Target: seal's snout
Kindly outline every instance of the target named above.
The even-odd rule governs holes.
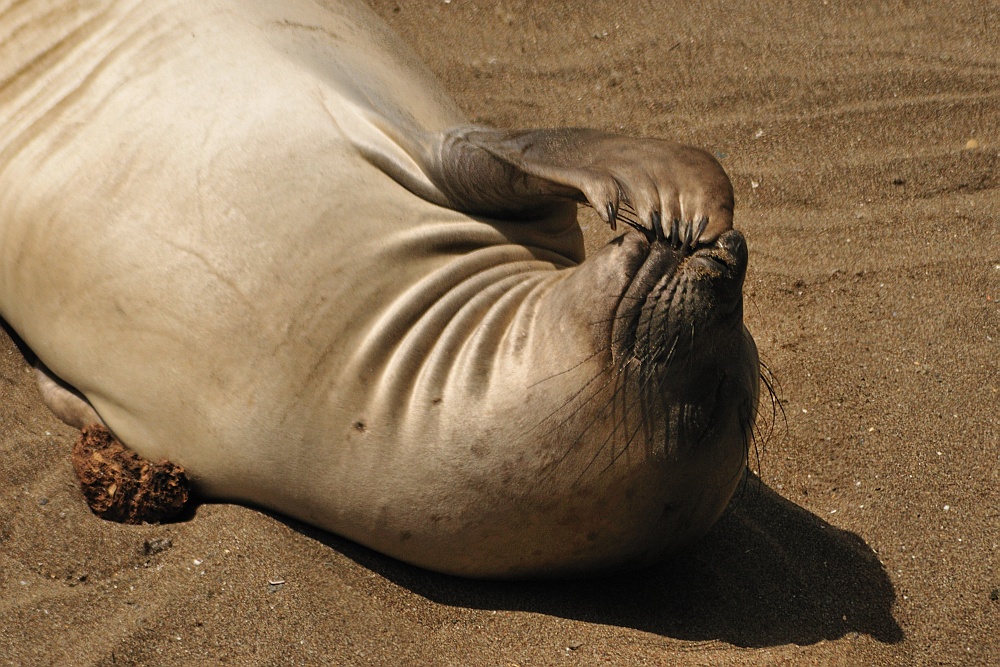
[[[748,251],[745,237],[737,230],[729,230],[721,235],[709,246],[696,248],[681,264],[677,278],[685,286],[685,290],[693,295],[702,302],[706,319],[720,323],[733,317],[742,318],[742,290],[748,262]]]
[[[651,244],[645,259],[624,295],[616,319],[615,340],[621,341],[623,353],[656,356],[675,348],[713,350],[719,338],[742,333],[742,289],[747,267],[748,255],[746,240],[741,232],[731,229],[722,233],[711,244],[676,247],[668,241]]]
[[[699,284],[699,289],[705,289],[735,296],[741,293],[748,260],[747,242],[740,232],[730,228],[708,242],[694,242],[692,237],[682,238],[678,243],[676,235],[668,235],[661,241],[651,243],[647,264],[648,271],[659,282],[680,280],[690,287]]]
[[[736,230],[729,230],[717,238],[714,243],[694,249],[688,261],[691,266],[704,272],[706,278],[730,279],[737,283],[736,287],[741,289],[746,270],[748,259],[748,253],[747,244],[744,236]]]

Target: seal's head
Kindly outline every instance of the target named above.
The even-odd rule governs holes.
[[[743,324],[742,288],[747,266],[747,246],[743,234],[730,228],[710,239],[678,241],[676,235],[626,233],[598,254],[614,259],[600,264],[617,268],[604,274],[617,292],[617,305],[603,330],[605,355],[597,365],[608,370],[586,374],[577,400],[557,416],[567,427],[562,452],[554,467],[573,470],[573,487],[601,497],[602,523],[589,528],[592,534],[629,545],[604,562],[611,567],[630,567],[654,562],[703,536],[724,511],[743,475],[757,411],[760,367],[755,344]],[[588,416],[573,423],[575,414]]]
[[[742,468],[755,415],[758,396],[759,362],[754,344],[743,324],[742,289],[748,261],[747,244],[741,232],[729,229],[710,239],[678,238],[676,231],[665,238],[657,227],[656,234],[627,235],[632,276],[623,293],[613,320],[610,349],[619,374],[619,392],[625,404],[637,406],[644,439],[655,454],[675,458],[697,453],[699,443],[722,432],[739,433],[743,446],[738,467],[729,462],[716,480],[720,485]]]
[[[735,419],[737,429],[749,433],[756,410],[758,361],[753,342],[743,325],[742,288],[747,266],[747,246],[742,233],[730,229],[708,243],[670,242],[658,238],[638,245],[640,263],[620,302],[614,321],[611,350],[628,393],[634,393],[648,433],[657,433],[651,446],[663,448],[665,453],[678,453],[678,448],[696,447],[709,431]]]

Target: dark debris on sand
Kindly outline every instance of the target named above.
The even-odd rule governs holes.
[[[190,485],[183,468],[167,461],[153,462],[143,458],[120,443],[104,425],[94,424],[83,428],[72,452],[72,463],[79,479],[84,497],[93,512],[104,519],[127,524],[158,523],[171,519],[181,512],[190,496]]]

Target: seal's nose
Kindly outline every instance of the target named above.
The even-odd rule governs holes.
[[[721,279],[726,282],[732,282],[731,289],[740,290],[744,279],[748,261],[748,250],[745,238],[739,231],[730,229],[719,236],[712,244],[700,248],[694,252],[688,264],[699,267],[702,279]]]

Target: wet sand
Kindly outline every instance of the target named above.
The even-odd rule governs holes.
[[[776,382],[781,409],[763,425],[752,463],[757,474],[705,540],[662,567],[615,580],[537,584],[480,583],[431,574],[277,516],[232,504],[204,504],[185,521],[165,526],[123,526],[95,518],[84,505],[68,460],[74,434],[43,408],[24,360],[8,337],[0,343],[0,665],[413,664],[478,665],[983,665],[1000,663],[1000,556],[1000,369],[1000,232],[1000,7],[991,2],[589,2],[568,10],[561,2],[374,1],[375,8],[414,47],[475,121],[501,126],[587,126],[696,144],[715,152],[734,180],[738,225],[749,238],[751,265],[746,283],[747,323]],[[592,248],[611,236],[587,210],[581,217]]]

